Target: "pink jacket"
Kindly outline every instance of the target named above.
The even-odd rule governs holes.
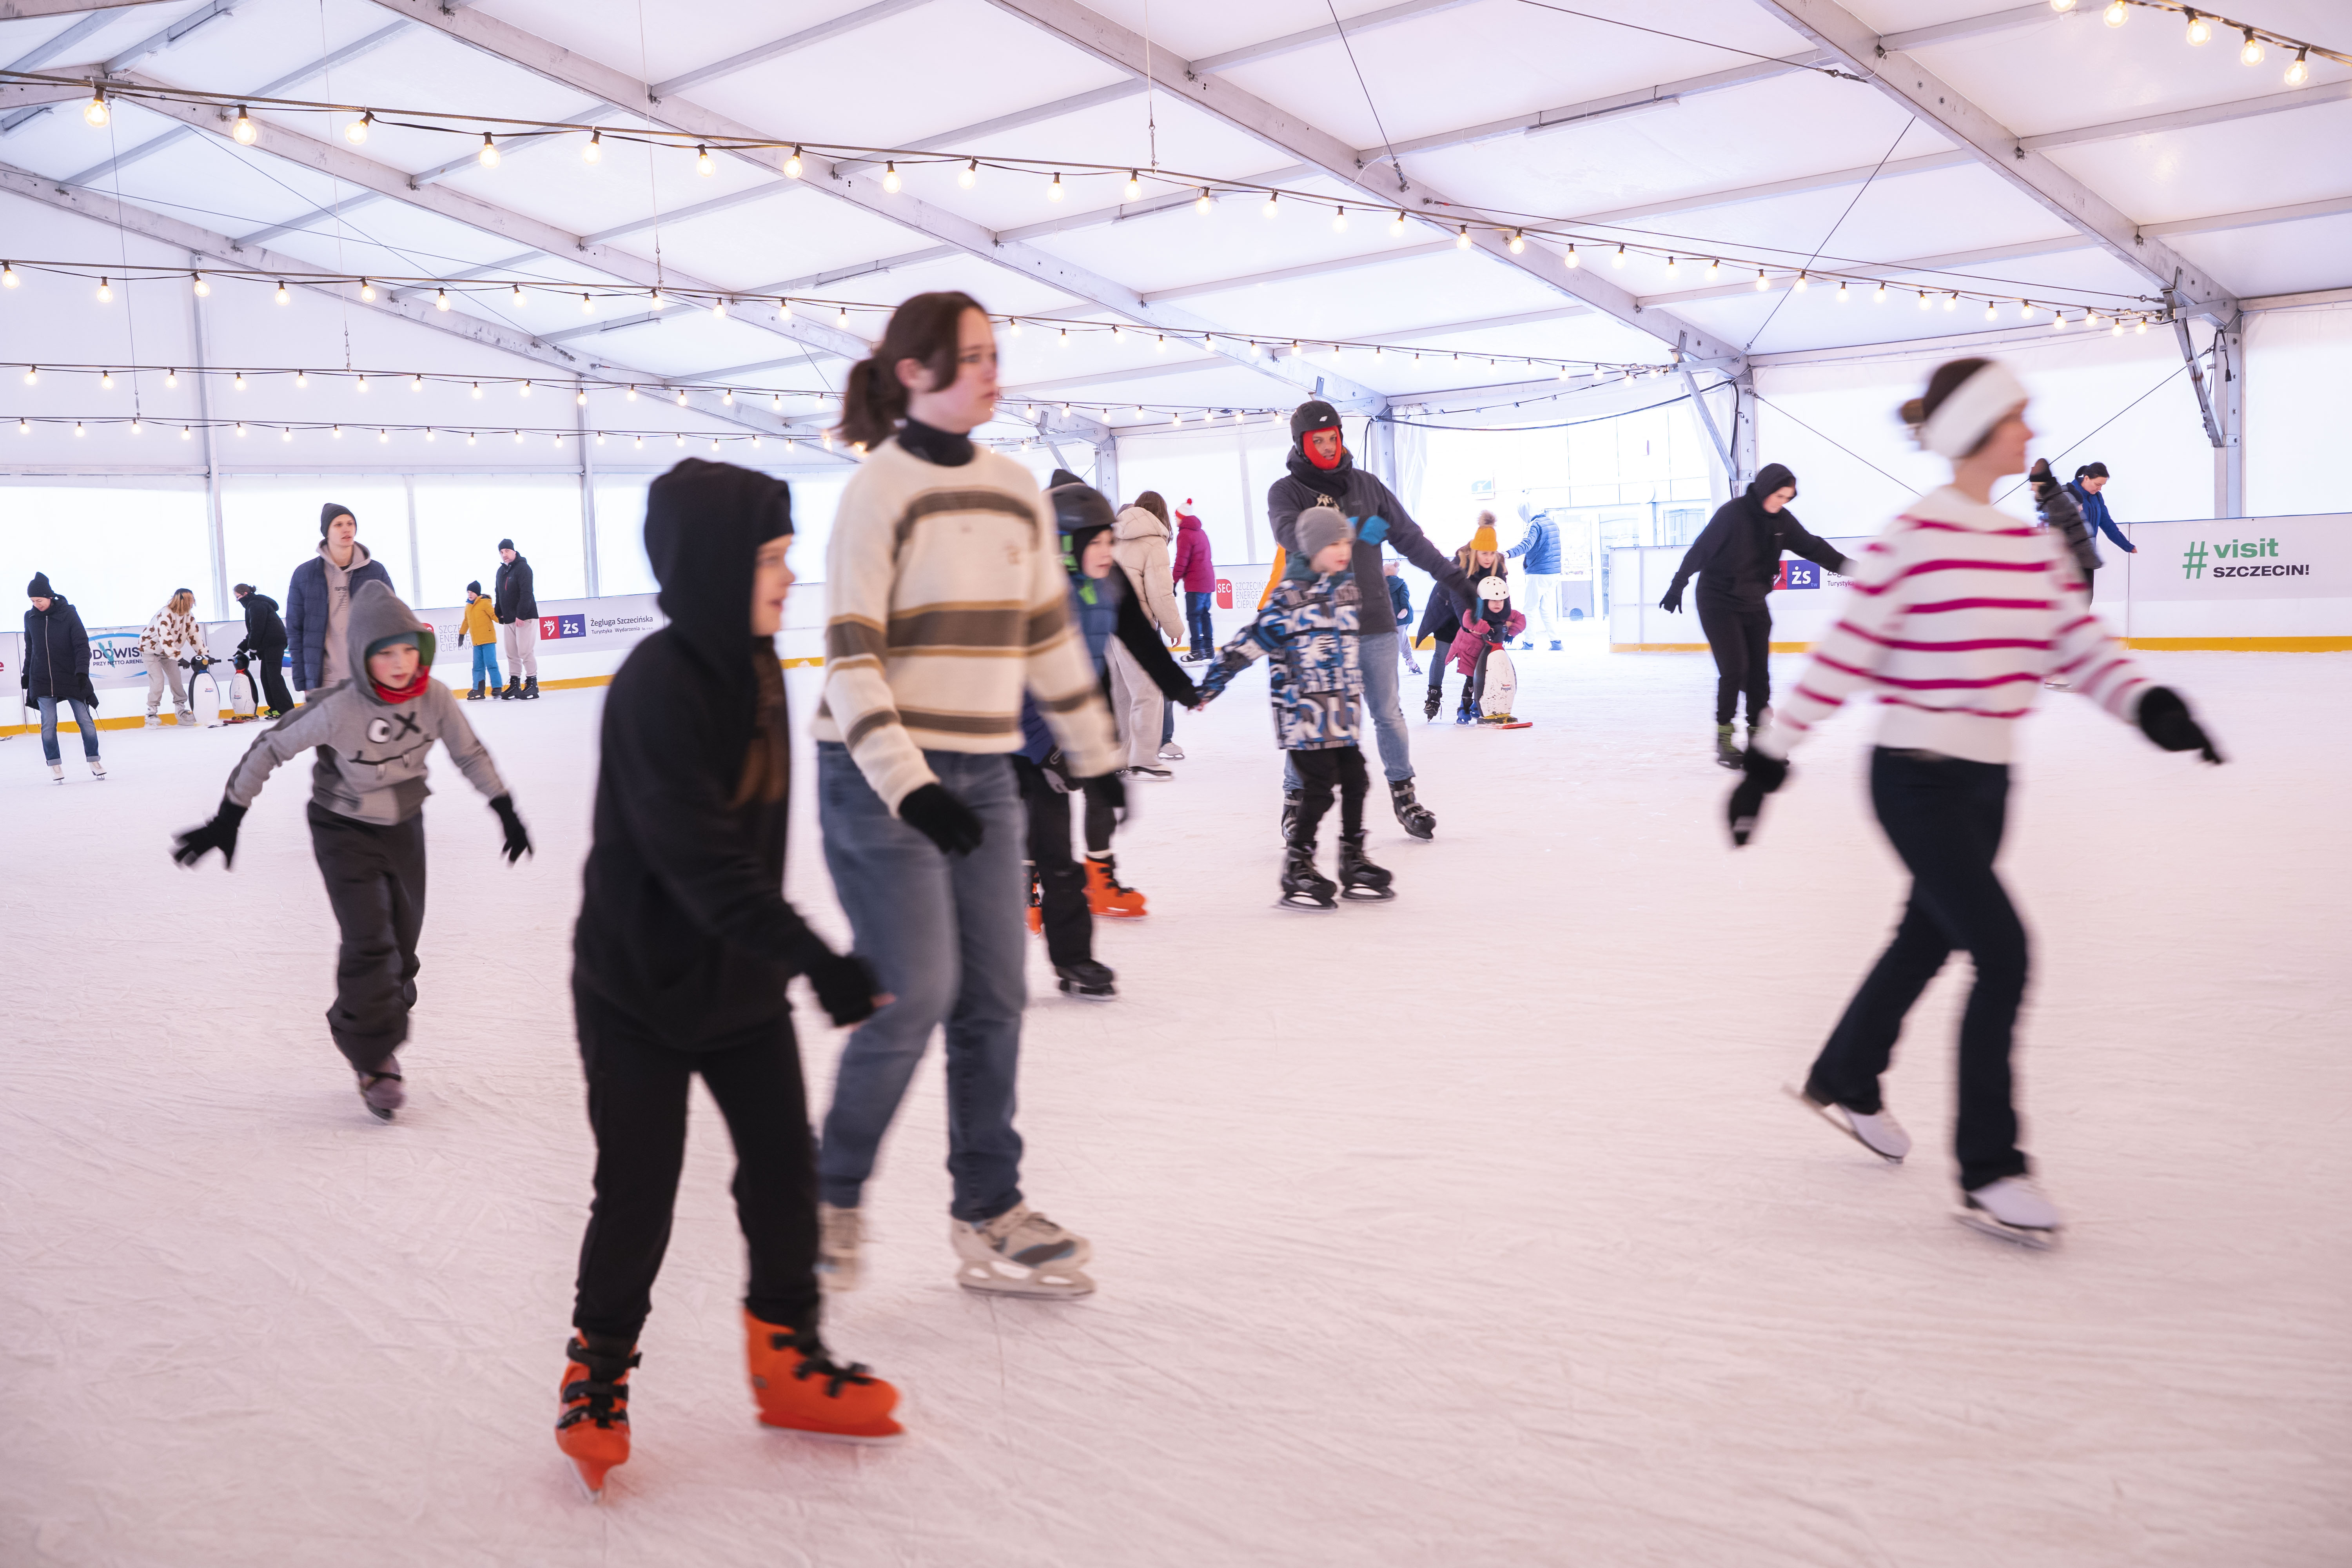
[[[1482,602],[1470,616],[1465,617],[1449,650],[1449,655],[1458,672],[1466,676],[1475,673],[1478,655],[1490,628]],[[1508,616],[1502,632],[1502,639],[1507,642],[1525,629],[1526,616],[1514,609]]]
[[[1178,586],[1185,592],[1206,593],[1215,591],[1216,578],[1210,544],[1200,519],[1190,514],[1177,512],[1178,531],[1172,574]]]

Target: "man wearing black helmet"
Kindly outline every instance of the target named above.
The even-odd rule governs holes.
[[[1382,544],[1426,573],[1465,609],[1473,600],[1473,586],[1451,559],[1432,544],[1381,479],[1357,467],[1344,444],[1339,413],[1319,398],[1301,404],[1291,416],[1293,443],[1285,475],[1275,481],[1267,494],[1268,517],[1276,541],[1285,550],[1290,573],[1306,571],[1294,531],[1299,513],[1311,507],[1328,506],[1347,516],[1356,531],[1349,567],[1360,584],[1376,584],[1381,574]],[[1365,709],[1375,732],[1397,820],[1415,838],[1432,838],[1436,819],[1415,797],[1408,736],[1398,698],[1397,657],[1388,640],[1398,634],[1386,616],[1366,616],[1360,632]],[[1284,833],[1286,843],[1301,781],[1286,765]]]

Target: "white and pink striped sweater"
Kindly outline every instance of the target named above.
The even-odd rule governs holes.
[[[2147,682],[2087,606],[2080,576],[2056,531],[2042,529],[1946,486],[1919,498],[1862,552],[1834,627],[1817,645],[1793,692],[1778,709],[1776,724],[1758,741],[1769,755],[1782,757],[1860,690],[1873,691],[1884,707],[1876,743],[1997,764],[2010,761],[2016,721],[2030,712],[2046,677],[2063,678],[2117,718],[2131,721]]]

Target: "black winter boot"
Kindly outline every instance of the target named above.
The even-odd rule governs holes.
[[[1293,841],[1288,845],[1280,882],[1279,907],[1312,910],[1336,910],[1336,884],[1320,874],[1315,864],[1315,845],[1310,841]]]
[[[535,676],[527,679],[520,696],[528,700],[537,700],[540,696],[539,685]]]
[[[1437,821],[1433,815],[1417,801],[1413,780],[1391,781],[1389,785],[1393,811],[1401,826],[1413,837],[1427,840],[1433,838]]]
[[[1339,879],[1342,898],[1360,901],[1386,901],[1395,898],[1391,872],[1370,862],[1364,851],[1365,833],[1360,832],[1341,837],[1339,862]]]
[[[1294,830],[1303,792],[1297,789],[1286,789],[1281,810],[1280,831],[1282,840],[1286,846],[1294,836]]]
[[[1428,689],[1423,709],[1425,719],[1433,722],[1441,709],[1443,698],[1442,688],[1433,687]]]
[[[1106,965],[1093,960],[1084,960],[1073,963],[1054,965],[1060,990],[1066,994],[1087,1000],[1108,1000],[1116,998],[1115,973]]]

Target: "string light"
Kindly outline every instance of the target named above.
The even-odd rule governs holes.
[[[1847,283],[1842,280],[1839,285],[1835,297],[1836,303],[1842,306],[1848,302],[1849,291]]]
[[[110,303],[114,298],[109,279],[102,277],[96,293],[97,300],[101,303]]]
[[[1262,208],[1263,215],[1269,220],[1278,217],[1278,192],[1270,191]]]
[[[1471,240],[1467,225],[1461,226],[1457,233],[1456,248],[1468,248],[1471,244]]]
[[[373,111],[363,111],[362,117],[346,126],[345,138],[353,144],[362,144],[366,142],[373,121]]]
[[[601,130],[593,132],[590,141],[583,146],[582,153],[583,162],[592,164],[599,163],[603,156],[603,150],[601,142]]]
[[[1124,185],[1123,192],[1125,200],[1131,203],[1139,199],[1143,192],[1138,171],[1131,170]]]
[[[485,132],[483,135],[481,147],[478,155],[478,162],[484,168],[496,168],[501,160],[491,133]]]
[[[1575,245],[1571,243],[1568,247],[1564,258],[1565,266],[1570,269],[1580,268],[1580,258]]]
[[[1721,268],[1720,259],[1710,259],[1706,270],[1707,281],[1712,284],[1719,281]]]
[[[967,166],[958,174],[958,183],[961,187],[968,190],[974,187],[979,169],[977,159],[973,158],[968,162]]]
[[[2127,19],[2128,10],[2125,0],[2111,0],[2102,16],[2105,25],[2110,28],[2121,28]]]
[[[1806,291],[1810,286],[1808,273],[1801,268],[1792,286],[1794,291]]]
[[[2031,321],[2035,314],[2035,307],[2030,300],[2020,301],[2020,321]]]
[[[368,389],[367,378],[363,373],[357,376],[355,384],[355,392],[360,395],[364,395]]]
[[[446,311],[450,307],[446,289],[436,289],[436,309],[442,311]]]
[[[0,263],[0,288],[14,289],[19,287],[19,279],[11,264]],[[201,278],[198,274],[198,281],[201,286]],[[205,291],[200,286],[199,292]]]
[[[1525,253],[1526,246],[1523,231],[1515,230],[1507,247],[1513,255]]]
[[[373,302],[377,296],[376,290],[369,280],[362,279],[359,293],[362,302]]]
[[[1213,211],[1213,204],[1210,187],[1203,185],[1193,205],[1196,211],[1205,216]]]
[[[110,115],[102,87],[94,87],[92,98],[84,109],[83,117],[88,124],[94,128],[103,128],[110,122]]]
[[[295,377],[295,384],[299,390],[307,390],[307,372],[297,370]]]
[[[1986,304],[1984,318],[1987,322],[1993,322],[1997,318],[1997,312],[1995,303],[1989,300]]]
[[[1670,281],[1679,280],[1679,263],[1675,257],[1669,255],[1666,259],[1664,270],[1666,279]]]
[[[178,384],[176,368],[167,371],[165,381],[165,386],[169,389],[175,389]]]
[[[1053,176],[1046,195],[1049,201],[1059,202],[1063,199],[1064,194],[1063,184],[1060,174],[1056,172]]]
[[[1626,265],[1627,256],[1626,247],[1621,243],[1612,258],[1612,267],[1617,268],[1622,268]]]
[[[515,307],[520,308],[526,303],[526,295],[521,286],[519,282],[513,285],[511,291],[511,299]]]
[[[2201,47],[2210,40],[2211,34],[2210,26],[2205,18],[2193,9],[2189,9],[2184,12],[2187,18],[2186,41],[2190,47]]]
[[[722,297],[712,300],[710,310],[714,318],[724,320],[728,315],[728,303]]]
[[[244,373],[241,370],[236,373],[233,383],[234,390],[242,393],[247,388]],[[419,384],[421,389],[422,379],[420,375]]]
[[[2243,42],[2239,57],[2241,63],[2248,67],[2258,66],[2266,57],[2266,52],[2263,45],[2252,27],[2242,27],[2242,32]]]
[[[2290,64],[2284,75],[2284,84],[2291,88],[2299,88],[2305,84],[2309,78],[2307,60],[2308,48],[2299,47],[2294,58]]]
[[[700,177],[709,178],[715,174],[715,162],[705,146],[697,145],[697,173]],[[893,191],[897,189],[895,171],[885,183],[885,188]]]
[[[1929,308],[1929,299],[1926,290],[1922,289],[1917,293],[1918,309],[1924,311]]]
[[[1765,268],[1759,266],[1753,286],[1756,290],[1760,291],[1765,289],[1768,286],[1768,280]]]
[[[276,286],[274,295],[275,302],[282,307],[289,302],[290,296],[289,290],[283,282],[279,281]]]
[[[1873,298],[1874,303],[1883,305],[1885,301],[1887,295],[1887,287],[1883,281],[1875,286]]]
[[[1944,307],[1947,311],[1956,310],[1959,297],[1957,291],[1952,291],[1947,295]]]
[[[257,141],[257,128],[250,117],[246,106],[240,105],[232,126],[232,138],[241,145],[252,145]]]
[[[1347,212],[1344,205],[1336,208],[1331,226],[1334,233],[1345,233],[1347,226]]]
[[[783,172],[787,178],[798,179],[802,176],[803,165],[801,147],[795,146],[783,165]]]
[[[114,384],[114,379],[110,369],[101,373],[100,384],[103,389],[111,390]]]
[[[1396,210],[1388,227],[1389,237],[1392,239],[1401,239],[1405,237],[1407,230],[1406,214],[1401,208]]]

